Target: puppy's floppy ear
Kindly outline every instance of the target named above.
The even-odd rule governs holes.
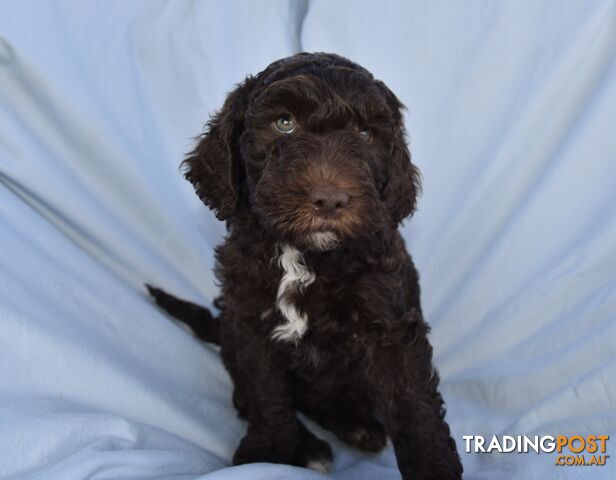
[[[391,162],[388,178],[382,194],[393,220],[396,225],[415,211],[417,199],[421,191],[421,176],[418,168],[411,163],[411,156],[407,145],[402,113],[404,106],[387,86],[381,82],[377,81],[379,87],[385,95],[386,100],[394,118],[395,126],[394,139],[391,149]]]
[[[182,165],[185,178],[191,182],[198,196],[215,214],[218,219],[225,220],[233,216],[239,203],[240,191],[240,156],[238,141],[244,127],[244,118],[248,104],[247,96],[254,82],[254,77],[249,77],[228,96],[221,110],[214,115],[208,123],[207,132],[201,135],[194,150],[188,154]]]

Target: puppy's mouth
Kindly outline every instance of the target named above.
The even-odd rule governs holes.
[[[347,242],[353,240],[362,230],[361,216],[355,211],[350,210],[329,216],[324,216],[316,214],[312,210],[304,208],[300,210],[289,223],[289,232],[295,244],[301,249],[311,251],[318,251],[322,252],[335,250]]]
[[[303,241],[309,249],[317,251],[328,251],[337,248],[341,241],[339,234],[330,230],[326,230],[322,231],[318,231],[309,233],[305,235]]]

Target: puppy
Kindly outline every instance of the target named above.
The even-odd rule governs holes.
[[[338,55],[301,53],[275,62],[258,75],[249,77],[231,93],[183,164],[186,176],[203,202],[228,226],[228,237],[216,250],[216,274],[221,286],[220,317],[214,318],[208,310],[147,286],[160,307],[192,327],[200,338],[220,344],[222,359],[234,382],[233,403],[249,427],[233,458],[233,463],[268,462],[305,466],[324,471],[332,458],[331,447],[308,430],[295,414],[299,411],[353,446],[372,453],[381,450],[390,436],[403,479],[461,479],[462,466],[448,426],[427,336],[429,329],[422,316],[418,275],[397,226],[414,211],[421,181],[407,149],[400,101],[385,85],[360,66]]]

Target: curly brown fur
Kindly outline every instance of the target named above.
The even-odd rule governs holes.
[[[236,88],[184,163],[186,178],[192,182],[199,197],[222,219],[227,221],[229,236],[216,250],[216,273],[222,288],[222,312],[214,321],[207,310],[174,298],[155,288],[150,291],[164,309],[193,326],[205,340],[220,342],[223,361],[234,382],[233,404],[250,425],[234,456],[234,464],[265,461],[305,466],[331,459],[331,448],[307,430],[295,413],[300,410],[353,446],[370,452],[383,449],[388,435],[392,440],[403,479],[460,479],[463,470],[448,426],[427,336],[429,329],[422,317],[418,275],[397,228],[414,210],[419,189],[419,174],[407,150],[400,102],[386,86],[357,64],[333,54],[300,54],[277,61]],[[293,133],[279,132],[293,123]]]

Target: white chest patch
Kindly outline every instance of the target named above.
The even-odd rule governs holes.
[[[276,307],[287,321],[273,329],[272,337],[274,340],[287,341],[299,341],[306,331],[308,319],[306,314],[300,311],[293,302],[295,296],[315,281],[315,274],[304,264],[302,254],[296,249],[288,245],[282,245],[281,250],[281,254],[278,259],[279,264],[283,271],[282,277],[278,288],[276,302]]]

